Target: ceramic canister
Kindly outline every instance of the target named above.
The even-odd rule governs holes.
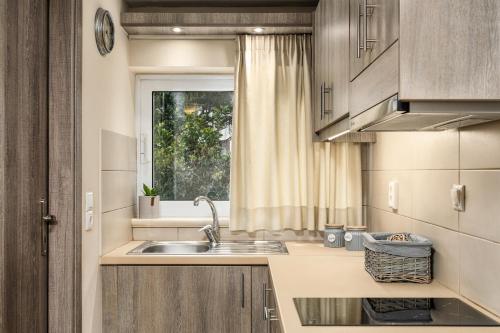
[[[364,250],[363,239],[363,235],[366,231],[366,226],[348,226],[347,225],[346,230],[344,237],[345,242],[346,250],[351,251],[362,251]]]
[[[339,248],[344,246],[344,231],[343,229],[344,225],[338,225],[327,224],[325,225],[324,238],[324,246],[326,247]]]

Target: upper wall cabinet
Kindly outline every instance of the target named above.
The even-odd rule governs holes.
[[[436,1],[416,0],[402,0],[400,12],[401,23],[400,32],[400,65],[401,77],[400,98],[407,100],[449,100],[500,100],[500,0],[440,0]]]
[[[349,70],[349,0],[320,0],[314,16],[314,76],[313,81],[314,128],[316,133],[321,132],[347,118],[348,112]]]
[[[397,40],[399,35],[399,0],[350,0],[350,51],[351,55],[350,60],[350,76],[352,80],[364,69],[368,66]]]
[[[350,77],[349,98],[350,130],[379,131],[439,130],[470,125],[500,119],[500,0],[350,0]]]

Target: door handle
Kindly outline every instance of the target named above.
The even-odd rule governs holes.
[[[57,220],[55,216],[48,214],[48,204],[46,199],[42,198],[39,202],[41,206],[41,234],[42,238],[41,245],[41,256],[47,256],[48,252],[48,238],[49,226],[57,224]]]

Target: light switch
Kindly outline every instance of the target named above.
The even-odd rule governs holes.
[[[396,180],[394,180],[389,182],[388,195],[388,205],[390,209],[396,210],[398,209],[399,201],[399,182]]]
[[[85,218],[84,229],[89,232],[92,228],[94,223],[93,213],[94,203],[93,192],[86,192],[85,197]]]
[[[455,184],[453,184],[451,190],[450,189],[452,208],[455,210],[460,211],[464,211],[465,209],[465,185]]]
[[[93,192],[86,192],[85,197],[85,211],[93,211],[94,203]]]

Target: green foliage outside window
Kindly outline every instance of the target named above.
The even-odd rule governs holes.
[[[162,200],[174,200],[189,201],[200,195],[205,195],[214,200],[223,201],[229,200],[230,149],[233,97],[233,92],[213,92],[209,91],[193,92],[180,92],[161,91],[153,93],[153,183]]]

